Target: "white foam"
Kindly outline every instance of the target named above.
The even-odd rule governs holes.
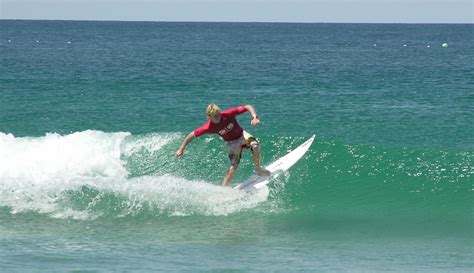
[[[46,214],[55,218],[94,219],[104,214],[120,216],[134,215],[143,212],[154,215],[178,216],[199,215],[227,215],[254,207],[269,197],[268,189],[253,194],[249,194],[201,181],[192,181],[170,175],[148,176],[129,178],[126,163],[122,158],[143,150],[158,151],[172,140],[181,137],[176,134],[154,134],[136,137],[127,132],[109,133],[88,130],[67,135],[61,135],[54,133],[39,137],[16,137],[11,134],[0,133],[0,206],[6,206],[14,213],[30,211]],[[121,204],[115,208],[100,207],[105,203],[100,199],[109,196]],[[85,202],[86,206],[78,207],[71,198],[80,198],[79,203]],[[82,194],[85,186],[93,190],[92,195]],[[71,197],[71,193],[77,193]]]
[[[254,194],[249,194],[226,187],[211,184],[204,181],[191,181],[181,178],[166,175],[155,177],[149,176],[141,177],[125,181],[122,185],[114,184],[109,184],[110,188],[102,188],[103,190],[113,192],[118,195],[124,196],[129,201],[136,204],[146,204],[150,206],[153,211],[172,216],[207,215],[226,215],[234,213],[257,206],[261,202],[267,200],[269,192],[264,190]],[[133,214],[140,211],[141,209],[130,205],[130,209],[123,212],[125,214]]]
[[[54,133],[39,137],[16,137],[11,134],[0,133],[0,206],[8,206],[13,213],[28,211],[33,211],[50,214],[54,217],[70,217],[82,219],[92,216],[87,213],[73,210],[69,208],[58,205],[58,201],[66,191],[79,189],[88,180],[95,177],[100,177],[118,179],[124,179],[129,175],[121,158],[121,145],[129,133],[107,133],[89,130],[62,136]]]
[[[122,142],[130,133],[107,133],[91,130],[63,136],[54,133],[41,137],[14,137],[13,135],[0,133],[0,179],[18,179],[40,184],[53,179],[63,178],[64,180],[80,176],[93,176],[124,177],[128,174],[124,166],[124,162],[120,159]]]

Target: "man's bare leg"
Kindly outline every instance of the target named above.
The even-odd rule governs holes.
[[[269,171],[265,169],[260,166],[260,153],[258,144],[256,145],[252,145],[253,159],[255,164],[256,174],[260,176],[269,176],[271,173]]]
[[[225,187],[229,185],[230,184],[234,174],[236,171],[238,167],[238,165],[233,165],[229,170],[227,174],[224,179],[223,183],[223,187],[224,185]]]

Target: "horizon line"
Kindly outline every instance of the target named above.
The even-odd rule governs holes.
[[[474,22],[360,22],[342,21],[338,22],[298,21],[217,21],[195,20],[139,20],[105,19],[27,19],[23,18],[19,19],[12,19],[10,18],[6,19],[0,18],[0,21],[63,21],[86,22],[117,22],[156,23],[245,23],[278,24],[450,24],[465,25],[474,24]]]

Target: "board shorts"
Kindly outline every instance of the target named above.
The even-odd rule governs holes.
[[[228,157],[230,162],[232,166],[236,166],[239,164],[243,148],[249,149],[249,148],[253,151],[254,148],[258,147],[259,144],[255,137],[250,134],[244,130],[243,135],[239,138],[235,140],[231,141],[227,141],[226,144],[228,151]]]

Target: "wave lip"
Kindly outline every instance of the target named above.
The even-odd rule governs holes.
[[[89,130],[62,136],[55,133],[49,133],[42,137],[15,137],[10,134],[0,133],[0,175],[0,179],[17,179],[40,184],[50,180],[60,178],[64,180],[71,178],[85,176],[126,177],[128,173],[121,158],[121,146],[125,139],[131,133],[107,133]]]
[[[103,177],[111,179],[123,179],[127,177],[128,173],[125,166],[125,162],[121,159],[121,146],[130,133],[123,132],[117,133],[107,133],[99,131],[86,130],[88,131],[78,132],[63,136],[55,133],[49,133],[41,137],[16,137],[11,134],[0,133],[0,194],[0,205],[9,207],[13,213],[32,211],[49,214],[54,217],[69,217],[81,219],[91,218],[87,212],[76,211],[70,208],[61,206],[59,202],[66,192],[80,188],[87,181],[97,177]]]

